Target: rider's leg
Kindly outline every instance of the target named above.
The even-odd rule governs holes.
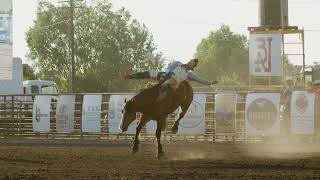
[[[173,79],[170,79],[166,81],[161,85],[160,90],[160,92],[156,100],[156,102],[159,102],[163,100],[167,96],[169,89],[171,89],[175,91],[176,83],[177,82]]]
[[[159,72],[155,70],[148,70],[150,71],[135,72],[137,73],[130,74],[125,76],[126,79],[157,79],[158,75]]]
[[[157,80],[161,83],[162,83],[166,80],[167,76],[167,73],[165,72],[159,72],[157,76]]]

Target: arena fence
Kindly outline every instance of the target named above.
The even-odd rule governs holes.
[[[290,132],[290,119],[285,111],[280,111],[280,135],[271,137],[262,135],[254,136],[246,134],[246,121],[245,117],[246,107],[246,98],[249,93],[258,93],[263,91],[225,91],[221,92],[201,92],[201,94],[206,94],[205,113],[205,130],[203,134],[180,135],[171,133],[171,128],[175,119],[168,115],[166,127],[162,134],[163,138],[167,140],[177,140],[218,141],[245,142],[253,142],[263,140],[278,141],[282,139],[288,139],[292,138],[297,139],[306,138],[310,141],[314,142],[318,142],[319,138],[319,116],[320,112],[319,107],[319,95],[315,96],[315,103],[314,132],[307,135],[295,135]],[[101,132],[97,133],[90,133],[82,132],[81,128],[83,97],[90,94],[72,94],[76,97],[75,101],[74,118],[74,128],[73,132],[66,133],[62,132],[57,132],[56,127],[56,123],[57,95],[51,95],[52,99],[50,109],[50,128],[48,132],[34,132],[33,125],[32,114],[35,95],[0,95],[0,138],[12,138],[35,139],[105,139],[110,140],[117,139],[132,139],[134,134],[120,133],[110,133],[108,126],[108,109],[110,96],[115,95],[122,95],[126,93],[103,93],[101,102]],[[216,105],[215,94],[224,94],[226,93],[233,93],[238,95],[236,102],[235,132],[231,133],[216,133],[216,119],[214,110]],[[155,139],[154,133],[147,133],[145,127],[141,133],[141,139]],[[285,104],[285,97],[281,93],[280,104],[280,110]],[[270,92],[282,93],[282,91],[275,90]]]

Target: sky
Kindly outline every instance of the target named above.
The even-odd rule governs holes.
[[[211,31],[217,30],[222,24],[229,25],[233,32],[245,35],[250,37],[246,27],[258,26],[258,0],[110,0],[116,10],[122,6],[129,11],[133,18],[145,24],[154,38],[157,48],[170,60],[180,60],[185,62],[194,56],[197,46],[203,38],[207,37]],[[320,15],[319,9],[320,5],[320,0],[289,0],[289,25],[298,26],[305,29],[305,45],[306,63],[311,64],[315,61],[320,61],[320,47],[318,43],[320,40],[320,23],[317,19]],[[13,56],[22,58],[25,62],[29,62],[25,56],[28,50],[25,40],[25,33],[33,24],[35,16],[38,0],[13,0]],[[288,47],[288,51],[295,53],[299,47]],[[302,58],[292,57],[293,61],[298,61]],[[55,4],[60,0],[50,0]],[[299,37],[289,37],[289,39],[296,39]],[[297,62],[292,63],[299,64]]]

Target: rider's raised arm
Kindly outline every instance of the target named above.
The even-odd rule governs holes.
[[[197,82],[201,84],[207,85],[211,85],[212,83],[213,82],[199,77],[195,74],[191,72],[188,72],[188,79],[192,81]]]

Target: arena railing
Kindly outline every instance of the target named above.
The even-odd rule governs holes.
[[[108,127],[108,113],[109,99],[111,95],[120,95],[133,94],[131,93],[75,93],[76,97],[74,115],[74,131],[70,133],[56,132],[56,113],[57,101],[55,100],[51,101],[50,118],[50,131],[45,133],[39,132],[34,132],[32,125],[32,109],[35,95],[0,95],[0,138],[20,138],[43,139],[127,139],[132,139],[134,134],[118,133],[110,133]],[[249,142],[268,138],[266,137],[251,137],[246,135],[245,128],[245,101],[247,93],[257,92],[261,91],[242,91],[235,91],[197,92],[208,95],[207,96],[205,115],[205,131],[203,134],[183,135],[171,134],[171,128],[174,122],[174,118],[168,116],[166,129],[163,133],[163,138],[170,140],[187,140],[210,141],[228,141]],[[215,103],[214,96],[217,94],[224,92],[235,92],[238,94],[236,114],[236,133],[221,133],[217,134],[215,131],[215,116],[214,111]],[[101,112],[101,133],[89,133],[81,132],[82,102],[84,95],[96,95],[94,94],[102,95]],[[280,110],[280,120],[281,136],[286,136],[290,135],[288,131],[290,125],[288,118],[283,118],[284,114]],[[144,128],[141,133],[141,139],[155,139],[154,133],[150,134],[146,133],[146,128]],[[316,133],[312,137],[318,136],[319,124],[319,113],[317,110],[320,106],[317,106],[315,123]],[[279,90],[271,90],[268,92],[277,92],[281,93],[284,91],[277,89]],[[57,94],[47,94],[53,97],[57,97]],[[317,95],[317,103],[319,100],[319,95]],[[284,103],[282,98],[280,105]],[[69,94],[60,94],[64,96]]]

